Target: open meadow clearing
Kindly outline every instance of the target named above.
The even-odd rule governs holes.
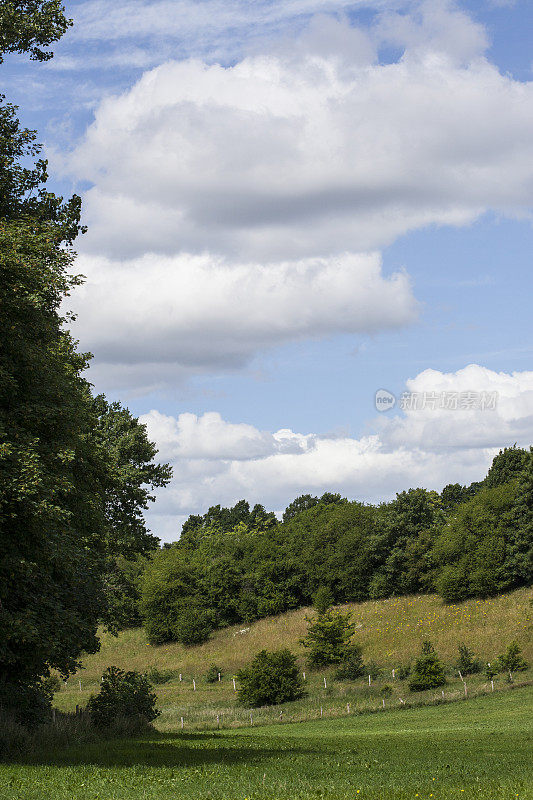
[[[161,800],[171,798],[226,800],[293,800],[297,798],[330,798],[334,800],[430,800],[477,798],[485,800],[528,800],[533,797],[533,692],[530,687],[446,705],[299,723],[215,732],[159,732],[140,739],[102,742],[52,751],[0,766],[0,797],[4,800]]]

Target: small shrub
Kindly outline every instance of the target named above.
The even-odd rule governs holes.
[[[207,670],[205,678],[208,683],[214,683],[218,681],[218,676],[223,674],[221,669],[217,665],[213,664]]]
[[[487,680],[491,680],[496,676],[498,671],[495,666],[495,665],[488,662],[487,662],[484,670]]]
[[[50,675],[42,679],[42,683],[45,690],[48,692],[54,693],[60,691],[62,686],[62,682],[60,678],[56,675]]]
[[[444,667],[434,650],[433,646],[430,641],[425,641],[422,646],[422,655],[415,662],[409,686],[412,691],[420,691],[441,686],[445,684],[446,680]]]
[[[308,623],[308,631],[306,637],[301,642],[309,651],[309,663],[311,667],[319,667],[331,664],[341,664],[346,657],[350,647],[350,641],[356,627],[351,621],[351,615],[333,609],[329,609],[322,613],[318,613],[315,618],[306,618]]]
[[[404,680],[408,678],[412,672],[411,663],[406,665],[401,665],[395,672],[396,677],[400,680]]]
[[[335,673],[335,677],[340,680],[354,680],[365,674],[365,670],[362,657],[362,648],[358,645],[351,645],[347,651],[345,656],[339,668]]]
[[[207,641],[214,627],[214,616],[212,612],[208,610],[190,607],[181,609],[178,616],[174,621],[172,627],[173,638],[177,641],[187,646],[191,646],[201,644]]]
[[[161,670],[155,667],[152,667],[147,670],[145,674],[151,684],[155,685],[159,685],[164,684],[168,682],[175,677],[175,671],[170,669],[166,669]]]
[[[382,686],[380,690],[380,694],[384,697],[388,697],[392,696],[393,692],[393,690],[391,686],[386,684],[387,685]]]
[[[135,671],[126,672],[112,665],[104,672],[99,694],[91,696],[87,704],[87,708],[96,727],[104,728],[118,725],[122,729],[140,727],[145,726],[154,720],[160,713],[156,708],[156,696],[151,690],[151,684],[146,676]]]
[[[527,669],[528,665],[521,655],[521,649],[517,642],[513,641],[508,647],[505,653],[499,656],[497,660],[497,667],[500,672],[507,671],[513,672],[520,671]]]
[[[238,672],[237,676],[241,685],[239,689],[239,700],[244,706],[255,707],[278,704],[298,699],[304,696],[302,681],[296,658],[287,648],[277,651],[269,652],[265,650],[260,651],[249,665]]]
[[[364,674],[371,677],[371,680],[375,680],[379,679],[382,674],[382,669],[371,659],[364,667]]]
[[[459,656],[456,666],[463,676],[480,673],[482,667],[480,661],[476,659],[473,652],[464,643],[458,644]]]

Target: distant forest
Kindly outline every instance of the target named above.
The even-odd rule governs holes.
[[[139,571],[140,614],[151,642],[181,641],[190,645],[205,640],[213,629],[276,614],[310,604],[319,589],[327,589],[336,603],[384,598],[395,595],[436,592],[448,603],[476,596],[484,597],[531,583],[533,574],[533,452],[515,447],[500,450],[484,480],[465,486],[450,483],[441,493],[418,488],[399,493],[393,501],[373,506],[328,493],[318,497],[303,495],[290,503],[279,522],[273,513],[242,500],[232,508],[212,507],[202,516],[189,516],[178,542],[162,547]]]

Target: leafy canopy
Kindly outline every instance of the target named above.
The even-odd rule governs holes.
[[[54,56],[51,51],[43,49],[60,39],[61,37],[72,24],[72,20],[65,18],[64,8],[60,0],[4,0],[0,5],[0,63],[2,63],[4,55],[8,53],[29,53],[32,59],[41,61],[50,60]]]

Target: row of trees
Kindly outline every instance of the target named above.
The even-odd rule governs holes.
[[[70,317],[62,311],[65,298],[83,279],[73,273],[73,241],[83,230],[80,221],[81,198],[62,199],[47,189],[47,163],[41,158],[35,132],[21,127],[16,108],[0,95],[0,646],[0,705],[26,720],[42,717],[49,703],[44,679],[52,667],[66,676],[75,670],[81,652],[95,652],[99,646],[96,632],[99,621],[118,627],[131,613],[124,603],[127,574],[120,562],[148,556],[159,543],[145,528],[143,513],[155,488],[165,485],[171,475],[168,466],[155,463],[156,449],[147,437],[145,428],[119,403],[109,403],[102,395],[94,397],[84,373],[91,355],[80,352],[67,327]],[[57,0],[20,0],[0,3],[0,63],[6,53],[27,53],[40,62],[53,56],[48,48],[71,24]]]
[[[177,640],[190,645],[204,640],[214,627],[248,621],[310,604],[319,589],[325,591],[331,602],[340,603],[413,593],[438,592],[448,603],[474,596],[486,596],[531,583],[533,576],[533,453],[513,446],[497,455],[485,479],[471,486],[449,485],[440,493],[417,488],[398,494],[394,501],[375,506],[349,501],[339,495],[328,494],[320,498],[302,496],[289,505],[280,523],[260,506],[251,509],[244,500],[231,509],[211,508],[204,517],[190,517],[180,540],[157,554],[147,567],[141,579],[141,611],[148,634],[153,643]]]

